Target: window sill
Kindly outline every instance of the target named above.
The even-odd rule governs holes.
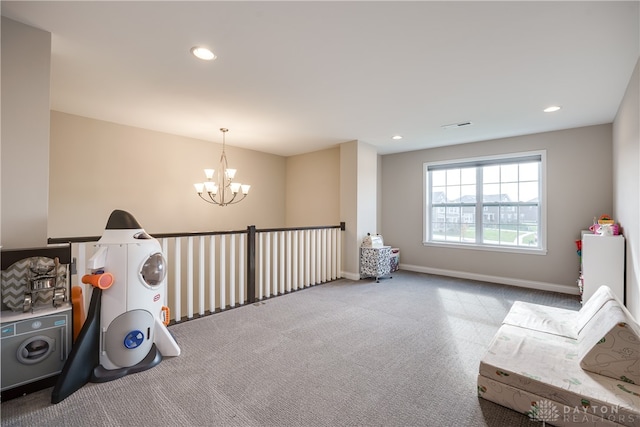
[[[494,252],[512,253],[532,255],[546,255],[547,252],[546,248],[534,248],[499,246],[484,245],[443,242],[423,242],[423,246],[429,247],[476,250]]]

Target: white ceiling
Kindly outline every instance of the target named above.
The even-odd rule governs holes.
[[[4,16],[52,33],[51,106],[54,110],[221,143],[220,127],[228,127],[227,144],[285,156],[310,152],[355,139],[375,146],[383,154],[612,122],[640,53],[639,2],[522,2],[342,1],[229,2],[211,1],[75,2],[1,1]],[[188,51],[195,45],[209,46],[219,58],[211,62],[196,60]],[[445,130],[441,126],[471,120],[472,126]],[[555,114],[541,111],[552,103],[564,108]],[[405,136],[401,141],[390,140],[395,133]]]

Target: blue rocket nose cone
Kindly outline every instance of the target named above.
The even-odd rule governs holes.
[[[142,229],[142,228],[135,218],[129,213],[125,211],[121,210],[114,210],[111,214],[109,218],[105,230],[126,229]]]

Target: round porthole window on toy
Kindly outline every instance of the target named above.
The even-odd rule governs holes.
[[[152,287],[160,285],[164,279],[166,275],[166,264],[164,258],[161,253],[154,253],[145,261],[143,265],[140,273],[142,277],[146,284]]]
[[[32,337],[26,340],[18,347],[17,356],[18,361],[24,364],[31,365],[42,361],[50,355],[55,348],[55,343],[53,339],[49,337],[40,335],[42,336],[38,336]]]

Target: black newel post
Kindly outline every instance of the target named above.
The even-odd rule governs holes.
[[[255,225],[247,226],[247,297],[247,303],[251,304],[256,301],[255,293],[255,265],[256,243],[256,229]]]

